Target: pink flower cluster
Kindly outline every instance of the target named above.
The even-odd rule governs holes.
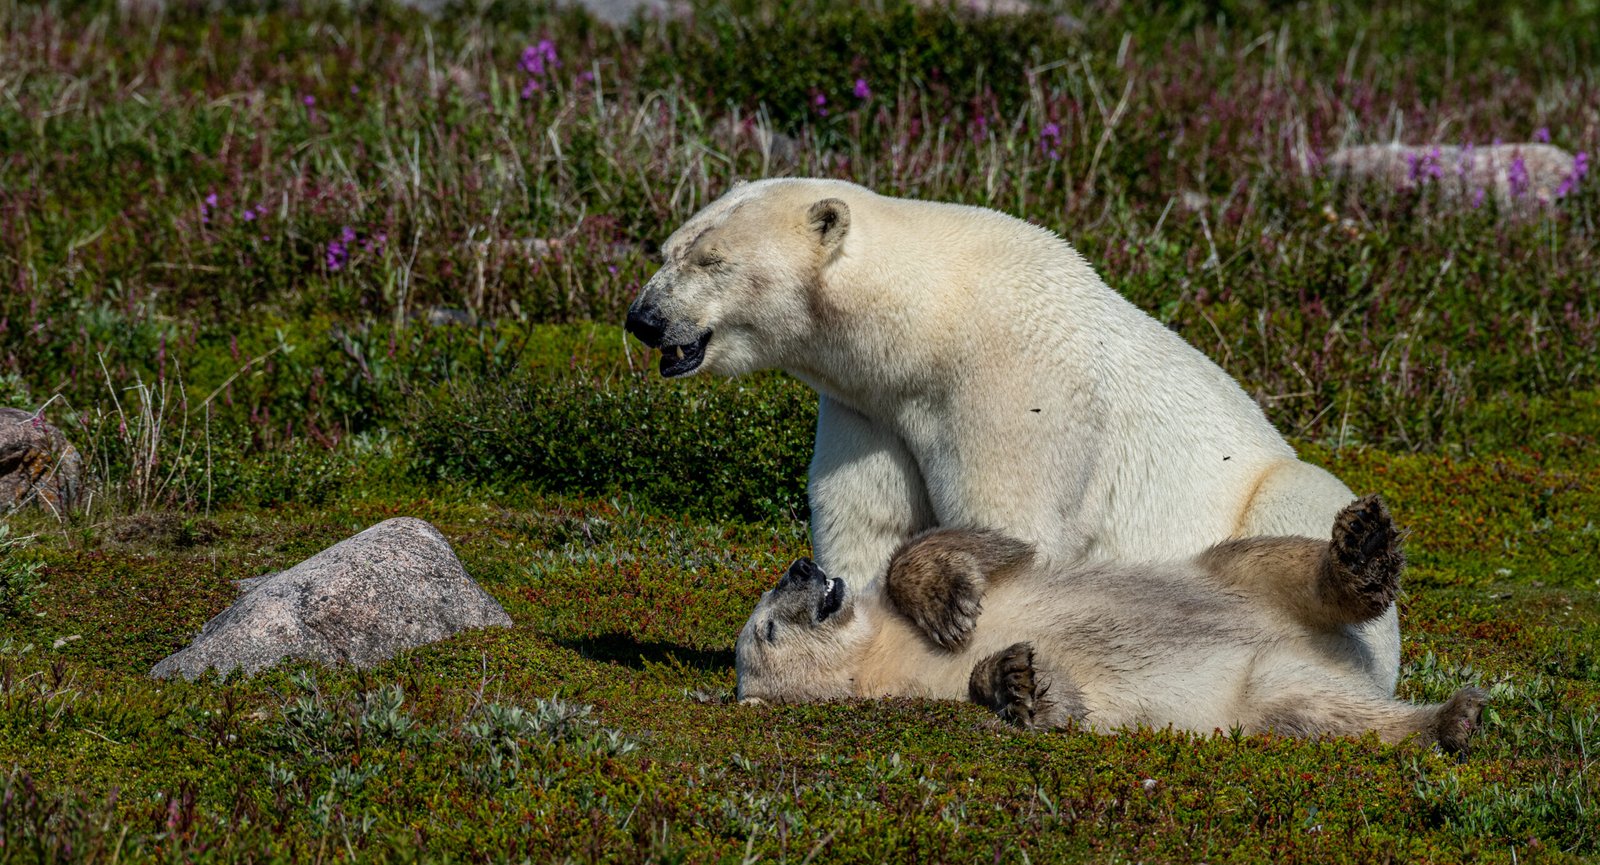
[[[543,90],[550,75],[561,66],[552,39],[542,39],[535,45],[525,47],[520,57],[519,68],[528,76],[520,93],[523,99],[530,99],[536,93]]]

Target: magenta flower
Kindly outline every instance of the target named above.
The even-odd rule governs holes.
[[[523,99],[529,99],[536,93],[544,89],[545,83],[551,72],[561,66],[552,39],[542,39],[535,45],[524,47],[518,66],[528,77],[524,84],[521,93]]]
[[[1043,153],[1053,160],[1059,160],[1060,156],[1058,148],[1061,137],[1061,131],[1058,123],[1050,122],[1043,127],[1040,136],[1040,146]]]
[[[350,227],[344,226],[339,238],[331,241],[327,245],[325,255],[325,264],[328,270],[332,272],[342,270],[349,260],[349,244],[355,240],[355,233]]]
[[[1533,134],[1534,141],[1541,143],[1549,143],[1551,139],[1548,127],[1539,127]]]
[[[853,92],[856,97],[861,100],[865,100],[871,97],[871,90],[867,81],[863,78],[858,78],[855,80]]]
[[[1413,153],[1408,156],[1410,182],[1415,185],[1438,179],[1442,176],[1441,159],[1441,150],[1437,146],[1420,155]]]
[[[1580,151],[1575,155],[1572,168],[1566,176],[1558,186],[1554,194],[1556,198],[1565,197],[1575,189],[1586,175],[1588,171],[1588,156],[1586,152]]]
[[[1513,159],[1507,173],[1507,178],[1511,193],[1513,197],[1519,196],[1527,191],[1530,179],[1528,170],[1523,157],[1519,152]]]

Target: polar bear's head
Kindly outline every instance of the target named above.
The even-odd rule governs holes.
[[[738,636],[736,646],[737,695],[741,701],[806,702],[852,697],[855,665],[870,634],[866,615],[858,615],[856,600],[841,578],[829,577],[809,559],[795,560],[777,586],[764,594]]]
[[[850,230],[851,209],[844,199],[866,192],[853,184],[821,180],[766,180],[741,184],[699,212],[668,238],[662,249],[663,264],[630,307],[626,328],[650,347],[663,350],[659,368],[664,377],[684,376],[703,369],[729,376],[782,365],[806,347],[818,322],[816,293],[821,271],[838,255]]]

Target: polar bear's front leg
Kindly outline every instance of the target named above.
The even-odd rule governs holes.
[[[890,556],[906,539],[936,522],[918,464],[902,442],[890,431],[835,400],[823,395],[820,399],[814,454],[809,473],[813,557],[826,572],[846,578],[850,586],[874,585],[884,576]]]

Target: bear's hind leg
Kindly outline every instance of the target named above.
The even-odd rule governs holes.
[[[1437,742],[1445,753],[1466,754],[1471,733],[1477,726],[1488,695],[1476,687],[1458,690],[1446,703],[1420,706],[1392,700],[1322,690],[1290,696],[1281,693],[1257,713],[1253,721],[1245,725],[1248,732],[1274,732],[1284,735],[1308,738],[1320,735],[1359,735],[1373,730],[1383,742],[1395,744],[1414,736],[1422,743]]]
[[[1317,591],[1324,604],[1341,612],[1348,623],[1367,621],[1383,614],[1394,602],[1405,560],[1401,545],[1401,534],[1378,496],[1366,496],[1344,508],[1335,520],[1331,545],[1319,569]]]

